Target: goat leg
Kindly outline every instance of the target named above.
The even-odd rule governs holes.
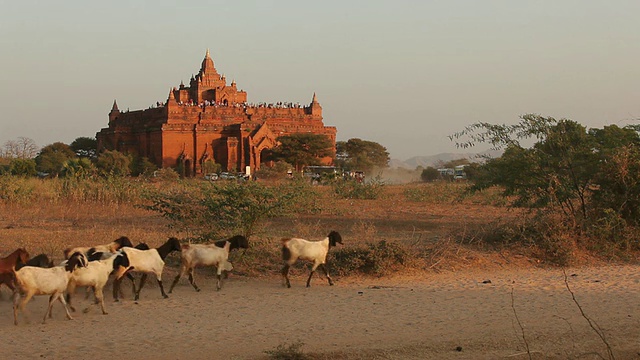
[[[328,273],[328,271],[326,267],[326,264],[322,264],[320,265],[324,273],[328,280],[329,285],[331,286],[335,285],[334,284],[331,278]]]
[[[134,292],[135,296],[134,299],[136,302],[139,298],[140,291],[141,291],[146,282],[147,277],[147,273],[143,273],[140,280],[140,284],[138,290],[135,290],[135,285],[134,288]]]
[[[198,293],[200,290],[198,286],[196,285],[194,277],[194,269],[191,269],[189,272],[189,280],[191,284]]]
[[[285,286],[286,284],[287,288],[291,288],[291,286],[288,274],[290,266],[290,265],[287,264],[286,263],[281,272],[283,276],[285,281]]]

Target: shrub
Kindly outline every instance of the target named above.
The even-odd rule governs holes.
[[[6,175],[0,175],[0,200],[6,201],[8,203],[26,203],[35,198],[37,193],[35,190],[36,186],[36,182],[29,180],[36,180],[17,177],[5,174]]]
[[[310,358],[303,353],[301,349],[305,343],[298,341],[289,345],[285,344],[281,344],[276,347],[276,349],[264,351],[268,356],[269,354],[269,359],[278,360],[305,360]]]
[[[422,171],[421,176],[422,181],[429,182],[431,182],[437,180],[440,176],[440,174],[438,170],[434,168],[429,166]]]
[[[377,177],[365,183],[359,183],[359,182],[340,179],[336,179],[330,183],[334,191],[340,198],[349,199],[374,200],[379,198],[383,191],[384,183],[379,177]]]
[[[62,175],[68,178],[77,178],[75,179],[86,178],[92,176],[96,171],[95,167],[92,163],[88,158],[74,158],[66,161],[63,166],[63,170]]]
[[[151,176],[157,168],[157,166],[147,159],[149,158],[137,156],[133,156],[130,163],[129,168],[130,166],[130,172],[132,176]]]
[[[131,160],[128,156],[115,150],[111,151],[110,150],[106,150],[99,155],[96,164],[96,166],[101,175],[106,176],[125,176],[129,175],[131,171],[129,167]]]
[[[174,170],[175,169],[169,168],[163,168],[158,170],[154,171],[154,176],[157,180],[164,181],[173,182],[171,181],[176,181],[181,178],[180,177],[179,173]]]
[[[35,176],[37,172],[36,169],[36,163],[34,159],[23,159],[17,158],[11,160],[9,164],[9,171],[12,175],[25,176]]]
[[[525,216],[519,221],[498,221],[470,229],[461,229],[457,236],[462,244],[486,245],[493,247],[505,247],[518,246],[527,248],[533,257],[547,263],[563,266],[569,265],[576,259],[575,255],[578,249],[578,243],[579,235],[575,228],[564,222],[562,217],[549,213],[536,213],[533,217]]]
[[[205,240],[219,237],[229,233],[241,233],[247,237],[260,232],[265,220],[271,217],[291,216],[313,201],[314,193],[308,190],[309,186],[300,181],[289,182],[272,186],[266,186],[258,182],[237,182],[233,181],[212,183],[204,182],[195,182],[179,189],[159,190],[148,194],[147,198],[153,203],[145,208],[159,212],[165,217],[171,220],[171,226],[190,233]]]
[[[630,252],[640,249],[639,232],[638,228],[630,225],[624,220],[621,214],[611,209],[604,209],[597,217],[596,221],[588,225],[587,230],[588,239],[587,240],[587,249],[611,258],[616,258],[620,257],[625,258],[629,256]]]
[[[271,167],[264,166],[257,172],[256,176],[260,179],[283,179],[287,178],[287,171],[293,169],[293,166],[284,161],[278,161]]]
[[[376,243],[370,243],[363,245],[335,249],[331,253],[332,260],[330,263],[332,270],[341,275],[346,275],[354,273],[382,276],[390,273],[400,267],[404,266],[408,258],[408,253],[403,247],[396,243],[382,240]]]

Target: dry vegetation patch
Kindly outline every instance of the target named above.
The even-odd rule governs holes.
[[[330,186],[314,186],[314,197],[309,200],[314,210],[305,209],[292,216],[266,219],[259,233],[251,238],[252,247],[244,253],[231,255],[239,273],[253,276],[278,275],[280,267],[279,238],[293,236],[316,240],[323,238],[331,230],[338,230],[343,236],[346,244],[330,251],[330,267],[339,275],[364,275],[381,276],[418,271],[446,271],[469,267],[529,266],[544,263],[545,252],[538,247],[487,240],[504,230],[501,224],[519,222],[522,214],[504,207],[493,190],[471,196],[464,194],[465,184],[406,184],[385,186],[376,199],[345,199],[336,195]],[[141,194],[150,189],[186,188],[179,182],[132,182],[128,184],[116,183],[115,196],[102,185],[72,185],[73,191],[69,193],[70,185],[54,179],[49,181],[25,181],[24,187],[30,191],[21,190],[19,182],[12,187],[14,193],[29,193],[18,200],[5,197],[0,202],[0,253],[5,254],[20,246],[25,247],[33,254],[45,253],[55,260],[62,260],[62,250],[67,247],[107,243],[122,235],[128,236],[134,243],[145,242],[153,247],[161,244],[170,236],[187,239],[190,235],[168,227],[169,221],[158,214],[139,207],[147,201]],[[565,256],[572,256],[580,261],[592,257],[575,248],[567,248]],[[82,191],[94,192],[95,187],[101,189],[101,197],[86,197]],[[308,265],[298,263],[291,271],[305,272]],[[169,266],[178,266],[177,259],[169,259]],[[120,197],[124,188],[129,195]]]

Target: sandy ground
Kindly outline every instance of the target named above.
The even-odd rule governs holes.
[[[147,284],[137,305],[130,297],[119,303],[107,302],[108,315],[104,315],[80,294],[74,299],[78,310],[73,321],[66,320],[61,304],[54,305],[54,316],[44,325],[40,323],[46,309],[46,297],[38,297],[26,306],[31,321],[14,326],[8,292],[5,287],[0,305],[0,329],[3,341],[3,353],[13,359],[127,358],[135,359],[254,359],[266,357],[265,350],[273,350],[280,344],[304,343],[302,350],[307,353],[329,353],[329,357],[360,358],[404,359],[528,359],[530,354],[533,359],[591,359],[608,358],[606,346],[583,316],[566,287],[562,270],[513,269],[496,271],[478,270],[381,279],[361,278],[337,279],[337,286],[329,287],[321,278],[314,278],[312,288],[305,288],[303,274],[292,278],[292,289],[283,288],[278,278],[247,278],[231,275],[220,292],[216,292],[214,279],[199,276],[202,292],[196,293],[184,278],[168,299],[162,299],[158,287]],[[606,267],[571,269],[567,271],[569,285],[585,314],[601,328],[617,359],[640,359],[640,266],[611,266]],[[171,274],[165,274],[165,284],[170,283]]]

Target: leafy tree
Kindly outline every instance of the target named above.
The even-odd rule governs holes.
[[[272,160],[276,161],[281,160],[294,165],[297,170],[301,170],[304,166],[311,165],[319,165],[322,158],[334,156],[334,149],[330,139],[323,135],[307,133],[298,133],[290,135],[281,136],[277,139],[279,143],[275,148],[271,149],[270,153],[265,160]]]
[[[597,172],[595,181],[598,189],[594,193],[592,198],[596,207],[601,212],[605,209],[611,209],[629,222],[640,226],[640,138],[634,128],[621,128],[614,125],[598,129],[593,129],[588,132],[596,138],[596,147],[601,169]]]
[[[219,173],[223,170],[221,164],[216,163],[213,159],[207,159],[202,165],[202,172],[206,174],[211,173]]]
[[[477,177],[478,172],[481,167],[481,164],[474,162],[465,166],[464,171],[466,175],[466,179],[472,181],[474,181]]]
[[[58,176],[64,169],[64,165],[67,160],[75,158],[75,154],[68,145],[61,142],[56,142],[42,148],[35,159],[37,165],[36,170],[47,173],[53,176]]]
[[[265,166],[263,165],[257,173],[256,176],[261,179],[282,179],[286,178],[287,172],[293,168],[292,165],[284,161],[276,161],[272,167]]]
[[[95,159],[97,155],[97,141],[95,138],[87,137],[77,137],[70,145],[71,149],[73,150],[78,157],[84,158]]]
[[[440,177],[440,173],[439,172],[436,168],[430,166],[426,168],[421,172],[421,179],[426,182],[431,182],[436,180]]]
[[[130,174],[130,158],[126,155],[115,150],[106,150],[99,155],[97,159],[96,166],[99,172],[104,176],[126,176]]]
[[[81,179],[89,177],[95,173],[96,169],[93,163],[87,158],[76,158],[74,159],[68,159],[63,166],[64,170],[62,174],[66,177],[69,178]]]
[[[36,169],[36,163],[34,159],[15,158],[10,161],[9,166],[9,171],[12,175],[25,176],[35,176],[37,172]]]
[[[157,166],[147,159],[149,158],[137,156],[133,156],[129,158],[131,159],[130,166],[130,171],[131,175],[136,176],[151,176],[157,168]]]
[[[479,189],[495,185],[502,186],[506,195],[515,196],[514,205],[535,208],[558,207],[569,220],[585,220],[611,207],[628,221],[634,221],[638,215],[635,209],[640,203],[640,172],[638,147],[640,142],[636,129],[613,126],[589,130],[574,121],[564,119],[558,120],[537,115],[525,115],[517,125],[496,125],[477,123],[452,136],[464,148],[480,142],[489,142],[494,149],[507,148],[500,158],[490,160],[478,168],[474,188]],[[531,148],[525,148],[520,145],[520,141],[531,137],[537,140]]]
[[[375,167],[383,168],[387,167],[390,159],[389,154],[386,148],[378,143],[357,138],[352,138],[345,142],[341,141],[336,143],[336,164],[348,170],[361,170],[369,173]]]

